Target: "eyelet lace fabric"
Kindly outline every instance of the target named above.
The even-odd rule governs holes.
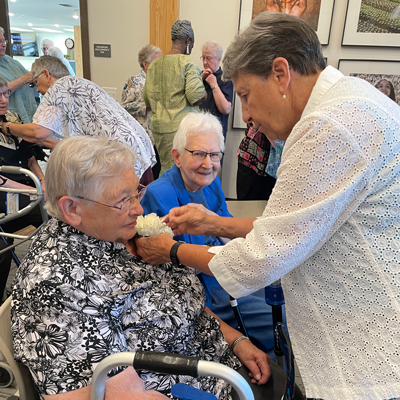
[[[400,396],[400,273],[400,110],[397,104],[365,82],[354,78],[344,77],[330,66],[320,76],[300,121],[296,124],[285,145],[277,182],[263,215],[255,221],[254,228],[245,238],[232,241],[219,250],[210,263],[210,268],[221,284],[233,297],[243,296],[282,278],[290,336],[308,397],[319,397],[325,399],[387,399]]]

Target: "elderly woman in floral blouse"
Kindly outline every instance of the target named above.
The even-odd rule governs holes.
[[[152,61],[158,58],[162,55],[162,50],[158,47],[151,45],[146,45],[138,52],[138,61],[141,68],[142,68],[139,74],[128,78],[124,86],[122,94],[121,103],[122,107],[132,115],[142,126],[147,133],[154,147],[157,160],[157,164],[152,167],[152,170],[154,179],[158,178],[161,166],[156,148],[154,145],[154,138],[150,128],[150,119],[151,111],[146,109],[146,105],[143,96],[143,90],[145,82],[147,70]]]
[[[198,357],[205,360],[222,363],[236,369],[250,381],[257,398],[267,398],[279,378],[274,372],[285,374],[276,364],[269,365],[269,357],[238,332],[220,320],[205,307],[205,293],[193,270],[174,263],[151,265],[137,257],[133,237],[136,231],[137,218],[144,212],[139,202],[146,189],[141,186],[133,168],[135,157],[133,151],[117,142],[101,137],[76,137],[63,140],[51,153],[46,172],[47,196],[46,208],[53,218],[41,228],[34,239],[14,281],[12,307],[12,324],[15,358],[28,366],[38,389],[46,400],[61,400],[67,391],[70,399],[88,399],[93,372],[98,363],[108,355],[123,351],[154,350]],[[195,387],[212,393],[220,399],[231,400],[231,388],[221,379],[210,377],[167,376],[142,370],[140,374],[146,387],[170,396],[170,389],[176,382],[183,381]],[[142,399],[131,385],[130,377],[134,372],[128,369],[121,372],[126,378],[124,389],[128,399]],[[111,389],[106,394],[114,392],[117,399],[123,399],[119,385],[117,371],[113,370],[108,383]],[[274,377],[266,385],[272,371]]]

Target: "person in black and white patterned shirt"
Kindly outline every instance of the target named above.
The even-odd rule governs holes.
[[[219,362],[248,374],[242,363],[252,371],[254,387],[267,389],[268,385],[263,385],[270,377],[269,357],[247,340],[241,340],[231,351],[230,346],[242,334],[218,319],[205,308],[205,295],[201,284],[193,270],[169,262],[159,265],[145,263],[135,255],[134,235],[137,217],[144,212],[139,202],[144,192],[133,169],[135,155],[131,150],[115,141],[87,136],[64,139],[54,150],[49,158],[46,174],[47,196],[46,208],[53,217],[36,235],[18,271],[13,288],[12,309],[12,324],[15,358],[29,367],[38,390],[47,399],[60,398],[55,395],[73,391],[77,394],[88,395],[93,372],[98,363],[108,355],[125,351],[152,350],[198,357],[205,360]],[[170,387],[180,381],[214,394],[220,399],[231,399],[231,388],[225,381],[210,377],[166,376],[145,371],[139,373],[147,389],[153,389],[170,397]],[[128,385],[127,392],[135,398],[136,392]],[[106,382],[112,385],[118,375]],[[115,375],[120,369],[109,374]]]

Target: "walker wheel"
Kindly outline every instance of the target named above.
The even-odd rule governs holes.
[[[0,363],[0,387],[7,387],[11,385],[14,380],[14,376],[8,364],[1,362]]]

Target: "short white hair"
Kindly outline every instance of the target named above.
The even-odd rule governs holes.
[[[173,147],[182,155],[185,150],[188,136],[199,136],[203,134],[211,132],[215,134],[219,142],[219,150],[223,153],[225,148],[222,127],[221,123],[217,117],[207,112],[201,111],[197,112],[189,112],[182,120],[173,141]]]
[[[136,155],[132,149],[119,142],[105,137],[83,136],[64,138],[53,150],[47,163],[45,178],[46,190],[46,208],[50,215],[62,219],[62,213],[58,206],[59,199],[64,196],[87,197],[93,199],[99,198],[104,190],[104,178],[120,175],[134,166],[136,159]]]
[[[222,47],[218,42],[214,41],[206,41],[202,46],[201,50],[204,51],[210,51],[214,52],[215,56],[220,60],[221,60],[223,52],[223,48]]]
[[[50,47],[54,47],[54,42],[52,40],[48,39],[44,39],[41,41],[41,45],[43,48],[43,45],[49,45]]]

